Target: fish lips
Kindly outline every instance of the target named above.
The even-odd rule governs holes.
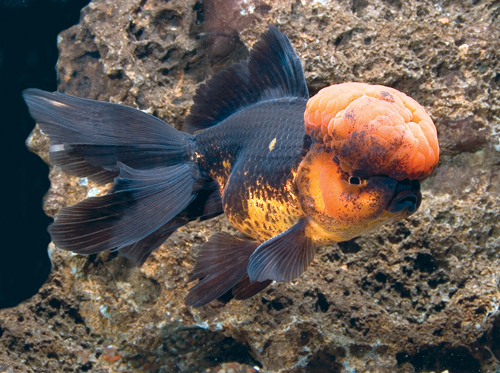
[[[412,214],[417,211],[420,206],[422,198],[420,191],[420,182],[417,180],[412,180],[406,179],[398,182],[394,196],[387,207],[387,211],[394,214],[399,213],[406,212],[408,216]]]

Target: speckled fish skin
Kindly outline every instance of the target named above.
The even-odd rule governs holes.
[[[250,238],[240,239],[221,232],[212,236],[200,248],[190,281],[199,280],[186,297],[186,305],[200,307],[228,293],[237,300],[249,298],[276,281],[289,281],[301,275],[313,259],[317,246],[351,239],[386,223],[407,217],[418,209],[421,199],[419,184],[436,166],[438,157],[437,137],[432,120],[416,102],[394,92],[401,100],[388,101],[384,88],[349,83],[324,90],[310,100],[300,60],[287,37],[271,24],[252,50],[248,59],[230,66],[199,87],[185,124],[187,132],[178,131],[157,118],[130,107],[30,89],[23,93],[31,114],[51,140],[50,155],[52,162],[70,173],[102,183],[113,181],[113,186],[107,195],[89,198],[73,206],[62,208],[49,231],[55,244],[63,249],[85,254],[116,250],[139,266],[176,230],[191,221],[208,219],[225,212],[231,224]],[[332,108],[341,109],[351,104],[350,95],[361,100],[352,109],[337,112],[344,117],[330,125]],[[378,174],[392,158],[392,153],[398,156],[397,175]],[[372,103],[381,96],[387,111],[377,114],[381,105],[374,104],[371,112],[363,112],[366,101]],[[424,122],[409,124],[417,136],[413,139],[406,129],[413,113]],[[367,100],[364,93],[375,89],[384,91]],[[405,141],[395,142],[390,133],[403,133]],[[337,139],[344,144],[339,148],[330,139]],[[362,88],[353,96],[350,87]],[[390,106],[403,103],[405,107]]]
[[[205,175],[219,182],[224,211],[231,224],[250,237],[262,242],[267,240],[294,225],[303,214],[299,202],[295,184],[295,178],[299,165],[307,151],[309,138],[303,131],[303,115],[307,100],[303,99],[285,98],[259,104],[233,115],[219,124],[200,133],[196,138],[197,162]]]

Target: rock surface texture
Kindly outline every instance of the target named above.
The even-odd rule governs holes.
[[[453,373],[496,372],[500,358],[500,197],[500,3],[492,0],[322,0],[168,0],[95,0],[82,10],[81,23],[60,34],[59,91],[78,96],[126,104],[146,111],[181,129],[197,86],[221,68],[243,56],[271,22],[287,34],[302,60],[311,94],[328,85],[352,80],[391,86],[410,95],[427,108],[438,129],[442,154],[439,167],[423,185],[422,209],[408,219],[356,239],[320,249],[308,270],[292,283],[278,283],[247,301],[216,302],[196,310],[185,306],[183,300],[192,284],[186,283],[200,244],[217,231],[235,232],[223,217],[189,225],[176,233],[138,269],[113,253],[83,257],[50,247],[54,267],[50,279],[33,298],[13,309],[0,310],[0,372],[128,371],[135,372],[185,372],[218,371],[220,362],[233,362],[242,371],[253,371],[252,365],[270,372],[416,372],[447,369]],[[89,196],[106,193],[104,188],[51,168],[52,187],[45,199],[46,213],[54,217],[59,209]],[[27,143],[47,161],[48,139],[36,128]]]

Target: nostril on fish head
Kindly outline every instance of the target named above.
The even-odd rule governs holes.
[[[394,197],[389,204],[387,211],[391,213],[400,213],[406,210],[408,216],[412,214],[417,211],[421,203],[422,197],[420,191],[420,183],[418,180],[414,180],[404,179],[406,180],[399,181],[395,192]]]

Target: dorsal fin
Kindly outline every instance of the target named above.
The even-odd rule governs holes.
[[[286,97],[309,98],[309,94],[300,60],[286,35],[281,33],[274,25],[269,25],[269,30],[264,33],[251,51],[248,59],[234,64],[216,74],[213,78],[198,88],[194,100],[190,115],[185,120],[186,131],[190,132],[211,127],[243,108],[262,101]]]

